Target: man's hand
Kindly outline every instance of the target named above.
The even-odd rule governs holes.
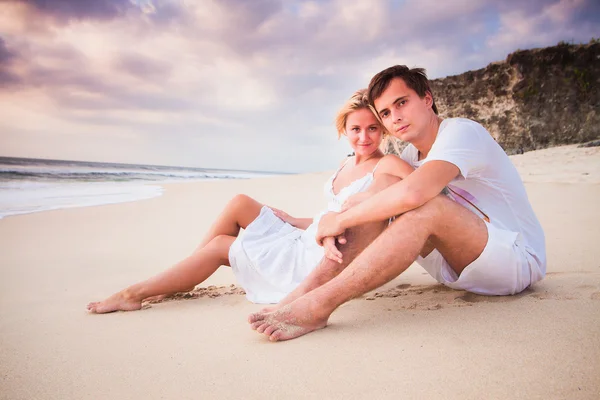
[[[316,236],[316,240],[319,245],[323,246],[323,240],[327,237],[334,237],[334,238],[343,234],[345,230],[341,227],[338,221],[337,217],[340,213],[330,212],[322,216],[320,220]]]
[[[351,196],[343,203],[342,208],[342,212],[343,212],[361,203],[372,196],[374,194],[373,193],[366,191],[368,192],[363,192],[357,193]]]

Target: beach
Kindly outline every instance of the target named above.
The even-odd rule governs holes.
[[[0,399],[269,399],[273,398],[324,399],[600,399],[600,210],[600,149],[563,146],[511,156],[523,179],[532,205],[545,231],[549,270],[545,279],[517,296],[487,297],[451,290],[439,285],[417,265],[383,287],[341,307],[332,315],[327,328],[289,342],[273,343],[250,329],[246,316],[263,308],[244,299],[229,268],[223,267],[189,297],[146,305],[142,311],[94,315],[85,312],[85,305],[165,269],[194,250],[215,217],[231,197],[240,192],[299,217],[311,217],[323,208],[323,184],[332,172],[249,179],[165,184],[162,196],[127,203],[65,209],[5,217],[0,222]]]

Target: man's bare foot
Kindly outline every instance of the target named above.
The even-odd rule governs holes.
[[[275,306],[266,307],[262,309],[257,313],[253,314],[251,314],[250,318],[254,315],[259,313],[262,314],[272,313],[273,312],[280,308],[279,302],[278,304],[274,305]],[[250,324],[252,321],[249,320]]]
[[[279,302],[275,305],[263,308],[257,313],[250,315],[249,319],[249,323],[256,322],[251,320],[253,315],[259,314],[265,314],[274,312],[282,308],[286,305],[291,303],[304,295],[310,291],[300,287],[298,287]]]
[[[283,306],[274,312],[268,313],[259,312],[250,315],[248,320],[251,325],[252,329],[269,337],[270,341],[280,341],[293,339],[311,332],[325,327],[331,313],[319,306],[318,303],[307,297],[301,297],[293,302]]]
[[[97,314],[108,313],[118,311],[133,311],[141,309],[142,306],[141,301],[130,296],[124,291],[122,291],[113,295],[106,299],[100,302],[92,302],[87,305],[87,310],[91,313],[99,313]]]

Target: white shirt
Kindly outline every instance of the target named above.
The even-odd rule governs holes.
[[[435,141],[426,158],[418,161],[418,150],[410,143],[403,151],[401,157],[415,168],[434,160],[446,161],[458,167],[460,174],[446,186],[450,191],[450,197],[493,225],[499,228],[521,234],[526,246],[526,250],[538,261],[541,272],[545,275],[546,267],[546,256],[544,232],[531,206],[523,183],[516,169],[504,151],[496,142],[485,128],[472,120],[461,118],[452,118],[442,121]]]

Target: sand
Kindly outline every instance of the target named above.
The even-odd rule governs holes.
[[[443,288],[417,266],[381,288],[347,304],[334,313],[327,328],[290,342],[272,343],[250,329],[246,321],[248,314],[262,308],[246,300],[229,269],[224,267],[192,294],[146,307],[138,312],[91,315],[84,312],[88,301],[99,300],[125,286],[164,269],[193,250],[216,214],[235,193],[245,193],[297,216],[313,216],[322,206],[322,185],[329,173],[249,180],[171,184],[160,198],[130,203],[53,211],[0,219],[0,399],[189,399],[222,398],[265,399],[275,398],[418,399],[600,399],[600,245],[600,149],[565,146],[511,157],[524,179],[531,201],[546,232],[549,265],[546,279],[520,295],[508,297],[485,297]]]

